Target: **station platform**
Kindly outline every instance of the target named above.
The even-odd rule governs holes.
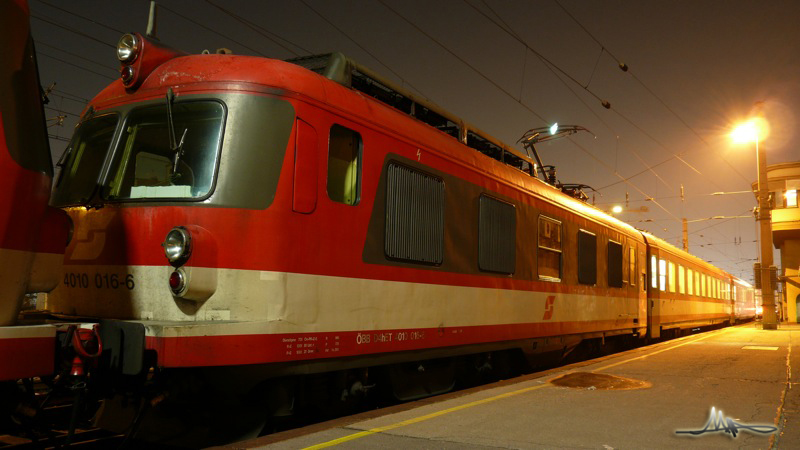
[[[468,390],[349,417],[235,444],[229,448],[268,448],[283,449],[339,447],[346,448],[460,449],[467,448],[593,448],[604,449],[635,448],[800,448],[800,325],[780,325],[778,330],[763,330],[757,322],[690,336]]]

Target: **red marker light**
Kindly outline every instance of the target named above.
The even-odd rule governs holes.
[[[125,66],[121,69],[121,73],[120,75],[123,82],[126,85],[130,84],[133,80],[135,71],[133,67],[131,66]]]
[[[170,274],[168,282],[170,288],[175,295],[179,295],[185,288],[185,277],[183,273],[179,270],[175,270]]]

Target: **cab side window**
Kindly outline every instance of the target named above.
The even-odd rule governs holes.
[[[562,277],[562,222],[544,216],[540,216],[538,226],[538,250],[537,254],[538,270],[538,276],[540,280],[555,281],[560,281]]]
[[[607,250],[608,286],[613,287],[623,287],[623,246],[617,242],[609,240],[608,243]]]
[[[597,281],[597,240],[595,234],[581,229],[578,234],[578,280],[580,284],[594,285]]]
[[[362,141],[359,133],[339,125],[333,125],[330,132],[329,145],[327,189],[328,195],[331,200],[349,205],[357,205],[360,199],[361,177]]]

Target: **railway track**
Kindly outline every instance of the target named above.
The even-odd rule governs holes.
[[[34,399],[19,409],[23,410],[6,427],[0,428],[0,449],[7,450],[74,448],[86,449],[103,448],[118,448],[124,441],[124,436],[93,427],[89,420],[74,417],[74,401],[66,392],[55,397],[45,384],[38,379],[34,386]],[[96,410],[98,405],[88,405],[86,410]],[[71,434],[69,430],[74,421],[74,430]],[[30,405],[45,405],[36,407]]]

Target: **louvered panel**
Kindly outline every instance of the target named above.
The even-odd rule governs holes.
[[[479,266],[481,270],[510,274],[515,273],[516,224],[516,215],[514,205],[506,203],[488,196],[482,195],[479,202]]]
[[[387,172],[386,211],[386,230],[385,251],[387,256],[391,258],[440,265],[443,259],[444,235],[444,184],[442,180],[398,164],[390,164]]]

